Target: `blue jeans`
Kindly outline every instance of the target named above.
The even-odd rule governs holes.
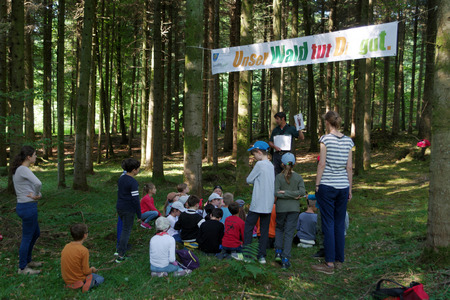
[[[175,241],[179,243],[183,243],[183,242],[179,234],[176,234],[172,236],[175,240]]]
[[[266,214],[264,213],[258,213],[249,211],[245,222],[244,233],[244,246],[252,243],[253,234],[253,230],[259,218],[260,220],[260,232],[261,234],[259,242],[259,246],[258,257],[266,257],[266,249],[268,242],[269,238],[268,233],[269,235],[269,227],[270,223],[271,213]]]
[[[22,219],[22,239],[19,251],[19,268],[24,269],[31,260],[32,252],[34,246],[36,241],[40,235],[40,230],[38,222],[38,217],[37,202],[29,202],[27,203],[17,203],[16,208],[16,212],[18,216]]]
[[[141,218],[142,221],[143,219],[143,222],[148,223],[153,220],[157,218],[158,216],[158,212],[156,211],[148,211],[144,213],[142,213]]]
[[[93,278],[92,279],[91,288],[98,286],[104,282],[104,277],[101,276],[97,274],[93,273],[92,274]]]
[[[345,234],[344,236],[345,228],[345,219],[349,193],[349,188],[339,189],[324,185],[320,185],[317,193],[316,191],[316,196],[320,209],[322,226],[322,230],[324,237],[325,261],[328,262],[344,262]]]
[[[294,238],[299,214],[298,212],[285,212],[283,213],[277,213],[276,218],[276,227],[275,244],[275,248],[283,250],[281,254],[283,258],[290,258],[291,254],[292,242]]]
[[[126,252],[128,247],[127,247],[133,224],[135,213],[135,212],[122,211],[118,210],[118,214],[123,224],[122,231],[120,235],[119,245],[118,250],[119,256],[123,257],[124,256]]]
[[[182,268],[176,265],[169,263],[169,265],[165,267],[161,268],[151,265],[151,271],[154,272],[165,272],[169,273],[179,271],[183,270],[182,269]]]

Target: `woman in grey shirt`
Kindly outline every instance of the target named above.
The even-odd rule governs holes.
[[[19,154],[14,159],[11,165],[11,169],[13,181],[17,198],[17,202],[16,211],[18,215],[22,220],[22,239],[19,251],[19,265],[18,274],[37,274],[41,272],[32,268],[41,266],[42,262],[33,262],[31,258],[34,245],[40,234],[38,219],[37,202],[41,197],[40,189],[42,185],[41,181],[37,178],[29,168],[30,165],[35,163],[36,159],[36,152],[34,148],[30,146],[23,146]]]

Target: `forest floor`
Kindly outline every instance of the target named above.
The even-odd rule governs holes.
[[[413,281],[422,282],[431,299],[450,299],[450,278],[449,253],[443,253],[440,258],[429,260],[423,253],[426,235],[429,176],[429,154],[422,160],[413,159],[420,150],[415,146],[417,140],[410,136],[387,138],[374,134],[371,169],[364,174],[354,178],[353,198],[348,206],[350,224],[346,238],[346,261],[343,268],[331,276],[314,272],[310,267],[319,261],[311,256],[318,248],[305,249],[293,247],[290,269],[284,270],[273,261],[274,249],[268,249],[267,265],[226,260],[221,261],[197,252],[202,266],[187,277],[151,278],[148,257],[148,243],[155,231],[142,229],[135,223],[130,241],[133,246],[129,253],[132,258],[119,265],[114,262],[117,217],[115,211],[117,180],[121,172],[120,161],[127,156],[126,145],[117,149],[115,157],[94,167],[94,174],[88,176],[90,191],[84,192],[57,188],[56,157],[42,162],[31,168],[43,183],[42,198],[39,202],[39,220],[41,235],[34,250],[34,260],[45,262],[41,274],[34,276],[17,275],[18,253],[21,236],[21,222],[15,212],[15,197],[1,191],[7,186],[7,176],[0,176],[0,233],[5,238],[0,243],[0,299],[59,299],[63,298],[124,299],[362,299],[368,299],[378,280],[387,277],[405,285]],[[90,251],[90,264],[100,269],[98,273],[106,278],[104,284],[86,293],[64,289],[60,271],[60,252],[70,240],[69,226],[78,222],[85,222],[89,227],[89,238],[84,244]],[[220,183],[226,192],[234,192],[234,164],[231,156],[221,156],[217,170],[205,162],[203,167],[204,187],[203,198],[207,198],[213,186]],[[176,184],[182,182],[182,152],[164,158],[165,182],[156,182],[157,192],[154,198],[158,208],[162,209],[167,193],[175,190]],[[309,141],[298,146],[296,171],[304,177],[307,191],[313,191],[318,153],[308,153]],[[66,180],[68,187],[72,185],[73,174],[71,141],[67,141]],[[136,178],[141,186],[151,180],[151,172],[142,170]],[[250,203],[251,191],[251,187],[245,193],[234,196]],[[133,152],[137,153],[139,147],[133,147]]]

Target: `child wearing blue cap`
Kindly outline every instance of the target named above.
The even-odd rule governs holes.
[[[244,235],[244,256],[245,254],[245,246],[251,244],[253,236],[253,229],[260,218],[260,230],[261,234],[259,242],[258,261],[263,264],[265,264],[266,249],[268,241],[269,227],[271,214],[274,202],[274,180],[275,182],[274,168],[273,164],[269,161],[267,150],[269,149],[269,145],[263,141],[257,141],[252,147],[248,149],[257,161],[253,169],[246,179],[248,184],[253,184],[252,198],[248,214],[245,222]]]
[[[281,262],[282,268],[286,269],[291,266],[289,259],[290,260],[292,244],[296,229],[297,222],[300,211],[300,198],[305,195],[305,186],[302,176],[292,170],[295,163],[295,156],[289,152],[283,155],[281,159],[283,171],[275,177],[275,196],[277,197],[276,208],[276,213],[275,256],[276,261]]]

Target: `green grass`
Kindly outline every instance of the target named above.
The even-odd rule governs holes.
[[[2,299],[28,299],[32,298],[49,299],[74,298],[129,299],[133,298],[176,299],[243,299],[285,298],[293,299],[367,299],[379,278],[390,278],[406,285],[413,281],[421,281],[432,299],[444,299],[449,297],[449,285],[450,269],[444,262],[422,259],[426,235],[429,170],[429,161],[420,161],[408,159],[397,160],[396,153],[413,145],[413,141],[403,137],[395,143],[381,145],[373,154],[372,170],[354,179],[353,200],[349,203],[350,225],[346,241],[346,262],[343,269],[330,276],[312,271],[310,266],[318,261],[310,256],[318,249],[293,248],[292,269],[283,270],[273,261],[274,249],[268,250],[268,264],[264,266],[234,261],[220,261],[197,252],[202,266],[186,278],[151,278],[148,259],[148,242],[155,232],[142,229],[136,223],[131,236],[131,259],[119,265],[114,263],[116,216],[115,210],[116,194],[116,181],[121,172],[119,159],[95,167],[95,174],[88,177],[90,192],[74,191],[70,189],[57,190],[57,174],[54,160],[32,169],[43,183],[42,198],[39,205],[39,218],[41,234],[34,251],[35,259],[45,261],[43,272],[37,276],[17,276],[18,255],[21,233],[21,223],[15,212],[15,197],[2,193],[0,205],[0,231],[5,238],[0,244],[0,295]],[[87,294],[65,289],[60,273],[60,252],[69,239],[68,227],[75,222],[86,222],[89,227],[89,237],[85,244],[90,250],[90,264],[100,269],[99,274],[105,277],[105,283]],[[205,163],[203,172],[205,193],[201,196],[206,199],[214,185],[221,184],[225,191],[235,192],[232,158],[223,157],[217,170]],[[177,183],[182,182],[182,158],[180,154],[165,160],[166,183],[158,183],[155,199],[158,208],[162,209],[167,193],[174,190]],[[297,155],[299,162],[295,168],[304,178],[307,190],[313,191],[317,153],[306,153],[307,144],[302,144]],[[143,171],[136,177],[141,186],[151,180],[151,173]],[[73,170],[69,161],[66,166],[67,184],[71,187]],[[234,196],[249,201],[251,188],[244,194]],[[7,179],[4,175],[0,180],[0,189],[7,187]]]

